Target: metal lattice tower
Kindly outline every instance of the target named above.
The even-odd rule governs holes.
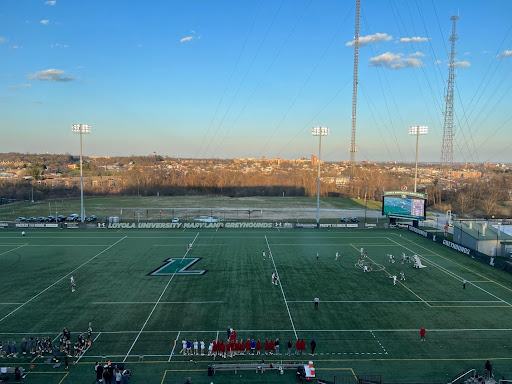
[[[453,16],[449,19],[452,21],[452,34],[449,39],[451,42],[451,51],[449,65],[449,72],[447,88],[445,99],[446,103],[444,118],[444,124],[441,157],[441,168],[447,171],[448,175],[448,188],[451,188],[453,164],[453,149],[454,127],[453,119],[454,109],[454,98],[455,58],[455,42],[458,38],[456,31],[456,21],[460,18],[457,16]]]
[[[358,73],[358,62],[359,40],[359,32],[360,10],[360,0],[356,0],[355,23],[354,48],[354,57],[353,80],[353,89],[352,112],[352,123],[351,138],[350,155],[351,177],[353,177],[354,171],[354,167],[355,153],[357,152],[356,143],[356,123],[357,101]]]

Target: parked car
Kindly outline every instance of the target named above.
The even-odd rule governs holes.
[[[359,219],[357,217],[353,217],[352,216],[351,221],[355,223],[359,222]]]
[[[51,216],[46,217],[45,222],[52,222],[56,221],[56,218],[55,217],[50,215]]]
[[[76,213],[69,215],[66,219],[66,221],[76,221],[78,220],[80,216],[77,214]]]
[[[46,218],[44,217],[39,217],[34,221],[39,222],[44,222]]]
[[[92,215],[86,218],[87,222],[92,222],[97,220],[97,216],[96,215]]]
[[[67,217],[63,215],[59,215],[56,217],[56,221],[58,222],[62,222],[65,221]]]
[[[345,217],[343,217],[339,220],[342,222],[348,223],[349,221],[349,219]]]
[[[22,222],[26,221],[26,218],[24,217],[19,217],[14,220],[17,222]]]
[[[28,222],[34,222],[38,219],[34,217],[31,217],[26,220]]]
[[[179,222],[179,218],[173,218],[172,221],[172,223],[178,223]]]

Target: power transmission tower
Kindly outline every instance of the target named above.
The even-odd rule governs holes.
[[[355,153],[357,152],[356,143],[356,122],[357,100],[358,74],[358,62],[359,40],[359,32],[360,10],[360,0],[356,0],[355,23],[354,48],[354,57],[353,80],[353,90],[352,113],[352,125],[351,136],[350,157],[351,175],[352,179],[354,175],[354,167]]]
[[[447,171],[448,181],[448,188],[451,190],[453,165],[453,149],[454,127],[453,119],[454,109],[454,89],[455,67],[454,58],[455,60],[455,42],[458,38],[456,31],[456,21],[460,18],[457,16],[453,16],[449,19],[452,21],[452,34],[449,39],[451,42],[451,51],[449,65],[449,72],[447,88],[445,99],[446,103],[444,118],[444,125],[441,158],[441,169]]]

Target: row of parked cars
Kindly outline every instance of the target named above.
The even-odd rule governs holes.
[[[359,219],[356,217],[352,217],[351,219],[345,218],[347,217],[343,217],[339,220],[342,222],[346,222],[345,223],[351,222],[355,223],[359,222]]]
[[[80,222],[81,220],[80,215],[75,213],[68,216],[60,215],[56,216],[38,217],[33,217],[27,218],[23,217],[19,217],[14,220],[17,222],[62,222],[66,221],[71,222]],[[97,220],[97,215],[92,215],[88,217],[87,216],[86,221],[89,222],[93,222]]]

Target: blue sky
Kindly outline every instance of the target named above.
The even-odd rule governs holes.
[[[322,139],[322,159],[339,162],[350,158],[353,56],[355,1],[335,0],[174,1],[88,0],[1,0],[0,11],[0,152],[79,153],[78,138],[71,133],[72,123],[90,123],[93,132],[84,139],[84,155],[146,155],[154,153],[179,157],[271,157],[294,158],[307,157],[318,152],[318,139],[310,134],[311,126],[329,126],[331,135]],[[396,0],[361,0],[361,10],[356,160],[385,161],[414,161],[416,139],[407,134],[410,125],[428,125],[429,134],[420,138],[419,161],[439,161],[443,128],[444,93],[447,77],[452,15],[460,14],[457,23],[454,160],[461,162],[512,162],[512,20],[512,2],[505,0],[478,1]]]

